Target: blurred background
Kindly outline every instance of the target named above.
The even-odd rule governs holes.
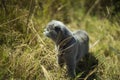
[[[88,61],[89,65],[91,65],[94,61],[98,60],[98,64],[94,69],[90,67],[87,73],[81,72],[79,72],[78,77],[75,79],[82,80],[120,80],[120,25],[120,0],[0,0],[0,80],[70,80],[65,76],[66,72],[65,68],[61,71],[58,66],[56,62],[56,55],[54,49],[54,43],[43,35],[43,32],[46,25],[49,21],[54,20],[59,20],[63,22],[68,27],[73,31],[82,29],[87,31],[90,37],[90,47],[91,45],[90,51],[92,55],[97,59]],[[81,77],[83,73],[85,77]]]

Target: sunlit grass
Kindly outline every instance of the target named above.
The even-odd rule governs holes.
[[[17,80],[17,79],[28,80],[35,80],[33,79],[40,80],[70,80],[66,76],[66,71],[65,67],[61,70],[57,64],[56,57],[56,55],[54,49],[54,43],[49,39],[44,36],[43,33],[45,26],[48,21],[43,21],[39,19],[34,18],[33,17],[29,23],[27,30],[28,30],[28,33],[24,33],[25,29],[21,29],[24,31],[22,32],[18,31],[19,28],[11,28],[14,30],[7,29],[6,27],[6,31],[5,34],[3,30],[3,32],[0,36],[4,36],[5,41],[2,42],[4,42],[0,47],[0,79]],[[87,31],[90,37],[90,46],[94,45],[90,50],[91,54],[95,56],[98,60],[98,67],[94,68],[97,69],[92,71],[87,75],[93,75],[90,73],[94,72],[96,76],[97,77],[93,77],[97,80],[119,80],[120,78],[120,62],[119,64],[120,58],[120,36],[119,38],[120,33],[120,29],[118,24],[116,23],[112,23],[106,19],[102,19],[93,18],[88,16],[82,21],[80,23],[76,21],[66,24],[72,31],[80,29],[83,29]],[[20,26],[24,26],[20,28],[25,28],[25,26],[23,23],[23,25]],[[80,76],[83,72],[82,72],[77,75]],[[89,63],[91,62],[93,61],[89,61]],[[9,25],[4,25],[7,26]],[[90,77],[85,77],[88,78]],[[24,23],[24,19],[23,22]]]

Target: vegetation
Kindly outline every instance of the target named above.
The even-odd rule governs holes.
[[[61,70],[57,64],[56,61],[56,53],[54,50],[54,44],[51,40],[46,38],[43,34],[43,33],[45,26],[50,20],[55,19],[63,21],[72,31],[80,29],[83,29],[87,31],[90,37],[90,54],[92,55],[87,62],[89,66],[85,67],[84,66],[85,61],[80,66],[82,71],[78,72],[76,79],[83,80],[120,80],[120,25],[120,11],[119,13],[120,7],[120,1],[118,0],[28,0],[30,1],[24,0],[0,0],[0,55],[0,80],[55,80],[69,80],[67,76],[65,74],[66,70],[65,68]],[[92,64],[97,62],[98,60],[98,64]]]

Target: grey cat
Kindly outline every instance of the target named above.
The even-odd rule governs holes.
[[[80,60],[82,58],[86,55],[88,54],[89,48],[89,38],[86,32],[82,30],[77,31],[73,32],[71,32],[62,22],[55,20],[53,20],[47,24],[44,34],[49,38],[53,40],[55,42],[56,48],[58,52],[57,56],[58,60],[57,60],[60,67],[62,67],[64,64],[65,62],[67,70],[69,76],[73,78],[75,78],[76,74],[75,71],[76,65]]]

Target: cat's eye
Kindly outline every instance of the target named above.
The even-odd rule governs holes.
[[[54,28],[56,32],[59,32],[60,31],[60,27],[56,26],[54,27],[56,28]]]

